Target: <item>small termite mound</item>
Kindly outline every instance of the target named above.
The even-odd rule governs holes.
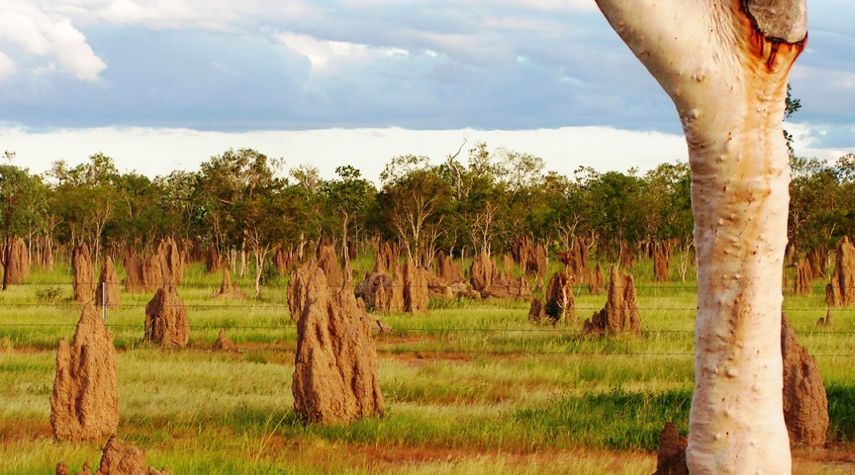
[[[154,292],[161,287],[171,282],[171,278],[169,274],[169,270],[163,256],[159,253],[154,253],[143,261],[142,274],[142,281],[144,292]]]
[[[90,302],[94,296],[96,284],[91,256],[88,245],[84,243],[74,248],[71,260],[73,277],[72,284],[74,301],[83,303]]]
[[[801,445],[809,447],[821,447],[825,445],[829,427],[828,403],[826,391],[816,361],[803,346],[798,343],[795,333],[786,317],[782,316],[781,340],[783,363],[783,388],[784,414],[791,445]]]
[[[185,305],[179,296],[174,285],[166,285],[157,291],[154,297],[146,306],[145,332],[144,341],[156,344],[166,348],[185,348],[189,340],[190,325]]]
[[[681,437],[676,427],[672,422],[667,422],[659,436],[659,447],[657,455],[657,465],[656,470],[653,475],[689,475],[686,457],[687,437]]]
[[[841,307],[855,305],[855,245],[851,244],[848,237],[844,237],[838,245],[835,255],[835,270],[830,282],[826,289],[826,296],[827,304],[832,307]]]
[[[147,466],[144,451],[129,444],[121,444],[115,436],[109,438],[103,449],[98,471],[92,473],[87,463],[77,475],[172,475],[171,471],[164,469],[159,470]],[[67,465],[61,462],[56,467],[56,475],[67,475],[71,473]]]
[[[377,357],[372,335],[372,323],[350,290],[330,289],[323,271],[315,264],[311,262],[303,266],[295,276],[302,281],[298,287],[305,290],[306,299],[297,323],[297,346],[292,387],[295,412],[303,423],[331,424],[351,422],[365,417],[378,416],[384,414],[384,403],[377,377]]]
[[[428,311],[429,301],[429,293],[428,280],[426,271],[416,265],[412,259],[408,259],[403,268],[402,276],[403,280],[403,288],[404,310],[409,313],[422,313]]]
[[[7,273],[5,277],[7,284],[21,284],[29,277],[31,264],[26,244],[22,238],[18,237],[11,238],[5,253],[0,258],[0,262],[3,262]],[[7,266],[5,260],[8,255],[8,264]]]
[[[602,310],[594,314],[592,318],[584,323],[583,333],[587,335],[622,334],[632,334],[637,336],[641,335],[642,330],[633,277],[631,274],[622,274],[617,266],[611,268],[607,303]]]
[[[230,270],[225,266],[223,269],[223,276],[220,288],[214,295],[215,298],[230,299],[245,299],[246,295],[242,290],[236,280],[232,282]]]
[[[212,347],[216,351],[235,352],[239,351],[238,347],[226,334],[225,329],[220,329],[218,335],[217,339]]]
[[[794,293],[797,295],[808,295],[812,293],[812,285],[813,275],[812,268],[807,259],[801,259],[796,265],[796,277],[794,287]]]
[[[116,356],[111,335],[94,306],[89,303],[84,305],[71,345],[64,337],[60,342],[56,357],[56,373],[50,403],[51,410],[50,421],[54,438],[63,441],[84,441],[101,440],[116,433],[119,417],[116,368]]]
[[[568,276],[565,272],[559,272],[553,275],[547,288],[546,297],[545,313],[554,321],[576,322],[577,317],[575,306],[575,299],[572,287],[572,278]]]
[[[97,287],[96,288],[96,297],[95,304],[98,306],[105,306],[109,308],[117,308],[120,302],[119,279],[111,257],[107,255],[104,260],[101,270]]]

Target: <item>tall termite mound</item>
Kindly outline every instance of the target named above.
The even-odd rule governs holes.
[[[83,308],[71,344],[64,338],[60,341],[56,357],[56,373],[50,403],[51,410],[50,421],[54,437],[61,441],[101,440],[116,433],[119,417],[115,351],[111,335],[93,305],[87,302]]]
[[[855,246],[849,242],[848,237],[844,237],[837,247],[835,258],[835,270],[831,280],[826,289],[826,296],[828,305],[834,307],[840,307],[844,306],[855,305]]]
[[[273,261],[279,275],[279,276],[283,277],[287,275],[292,266],[295,261],[295,256],[292,250],[280,246],[276,248],[274,255]]]
[[[812,293],[812,288],[813,272],[812,267],[807,259],[801,259],[796,265],[796,277],[794,287],[794,293],[798,295],[806,295]]]
[[[10,241],[6,250],[0,258],[0,262],[2,262],[7,273],[6,280],[7,284],[18,284],[22,283],[29,277],[31,264],[26,244],[22,238],[18,237],[13,237]],[[8,265],[5,263],[8,255]]]
[[[673,252],[673,247],[671,242],[667,241],[654,242],[652,246],[653,261],[654,279],[657,282],[665,282],[669,280],[670,266],[670,262]]]
[[[145,332],[144,340],[168,348],[183,348],[187,345],[189,338],[190,325],[185,305],[179,296],[174,285],[166,285],[157,291],[154,297],[146,306]]]
[[[107,255],[104,260],[101,270],[98,283],[96,290],[96,305],[101,306],[106,306],[109,308],[117,308],[120,302],[119,281],[117,273],[111,257]]]
[[[575,282],[584,283],[590,279],[590,272],[588,266],[588,248],[581,239],[573,239],[567,251],[560,256],[561,261],[565,267],[565,271],[568,275],[573,277]]]
[[[143,262],[142,269],[142,284],[145,292],[154,292],[171,281],[168,268],[162,254],[158,253],[150,254]]]
[[[121,444],[115,436],[111,436],[102,450],[102,454],[98,470],[92,473],[88,464],[84,464],[82,472],[77,472],[77,475],[172,475],[172,472],[165,469],[159,470],[147,466],[144,451],[129,444]],[[58,463],[56,469],[56,475],[70,475],[69,469],[65,463]]]
[[[162,269],[162,273],[164,282],[170,282],[175,284],[179,284],[183,281],[184,265],[184,260],[175,240],[170,237],[160,243],[157,254],[161,255]]]
[[[374,273],[391,273],[398,267],[399,251],[397,247],[394,243],[386,242],[379,242],[375,251],[375,258]]]
[[[421,313],[428,310],[429,300],[429,293],[427,272],[415,264],[411,258],[404,264],[402,274],[403,286],[404,310],[409,313]]]
[[[73,277],[72,283],[74,300],[83,303],[93,300],[96,284],[92,260],[89,248],[87,244],[83,243],[73,249],[71,262]]]
[[[318,264],[323,271],[327,279],[328,285],[335,287],[341,287],[343,282],[342,269],[338,260],[335,247],[331,244],[322,242],[319,246],[317,252]]]
[[[206,272],[211,273],[217,272],[220,268],[220,256],[215,245],[210,244],[207,249],[205,256],[205,260]]]
[[[447,284],[451,284],[465,282],[464,274],[460,266],[455,263],[452,258],[443,252],[441,252],[436,259],[436,275]]]
[[[139,255],[132,249],[130,248],[126,250],[123,262],[126,276],[124,282],[125,290],[130,293],[140,293],[145,292],[145,288],[143,270],[143,262]]]
[[[481,253],[474,257],[470,269],[470,282],[473,289],[483,295],[492,283],[493,269],[493,263],[489,255],[486,251],[482,251]]]
[[[630,274],[622,274],[617,266],[613,266],[610,273],[610,279],[607,303],[602,310],[594,314],[592,318],[584,323],[583,332],[589,335],[615,334],[628,333],[641,335],[641,324],[634,283],[634,277]]]
[[[657,465],[656,470],[653,475],[689,475],[686,457],[687,437],[681,437],[676,427],[672,422],[667,422],[659,436],[659,447],[657,457]]]
[[[384,414],[384,403],[377,377],[377,357],[371,333],[371,325],[369,319],[350,290],[330,289],[324,273],[315,263],[310,262],[301,267],[293,278],[300,280],[298,287],[304,291],[305,299],[297,324],[297,346],[292,387],[295,411],[304,423],[328,424],[354,421],[360,418]]]
[[[810,447],[821,447],[825,444],[829,426],[828,402],[825,388],[815,359],[798,343],[795,333],[786,317],[782,316],[781,339],[783,362],[783,396],[784,416],[792,445],[802,445]]]
[[[552,319],[556,321],[562,320],[568,322],[575,322],[577,318],[575,306],[575,299],[572,287],[572,277],[570,277],[564,272],[557,272],[550,280],[546,293],[545,313]]]

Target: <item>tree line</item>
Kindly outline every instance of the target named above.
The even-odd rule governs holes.
[[[643,174],[637,170],[600,172],[590,167],[580,167],[570,176],[547,171],[541,157],[500,149],[491,151],[485,142],[462,148],[437,165],[425,156],[405,155],[392,158],[381,172],[379,184],[368,180],[350,164],[337,167],[335,178],[323,179],[316,168],[305,165],[286,171],[283,162],[251,149],[229,150],[206,161],[195,171],[177,171],[153,178],[134,172],[119,172],[113,159],[100,153],[73,167],[59,160],[47,173],[35,174],[9,163],[0,165],[0,200],[3,237],[7,247],[12,237],[22,236],[34,261],[51,265],[55,247],[87,243],[97,259],[107,249],[149,249],[166,236],[202,248],[212,246],[221,252],[236,249],[253,260],[259,276],[272,251],[281,247],[302,251],[306,244],[323,239],[340,244],[342,258],[347,260],[351,248],[375,239],[397,241],[406,254],[424,262],[440,250],[455,256],[509,251],[523,236],[544,244],[557,253],[579,240],[602,255],[615,256],[623,246],[667,240],[689,249],[692,243],[691,174],[686,163],[664,163]],[[793,157],[789,237],[794,254],[833,247],[842,236],[855,234],[855,154],[847,154],[832,165],[817,159]]]

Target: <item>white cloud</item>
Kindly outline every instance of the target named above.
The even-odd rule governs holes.
[[[349,42],[328,40],[323,40],[307,35],[290,32],[282,32],[275,35],[278,40],[289,49],[305,57],[310,61],[312,70],[321,70],[328,66],[332,61],[345,59],[354,60],[384,56],[408,56],[409,52],[401,48],[378,47]]]
[[[14,61],[7,55],[0,51],[0,80],[12,74],[16,71],[16,65]]]
[[[95,54],[84,36],[72,23],[69,19],[50,12],[37,3],[18,0],[0,0],[0,42],[6,42],[16,45],[31,54],[49,58],[60,65],[62,69],[72,74],[79,79],[89,81],[95,80],[106,67],[105,63]]]

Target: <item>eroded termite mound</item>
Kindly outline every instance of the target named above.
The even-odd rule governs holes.
[[[371,322],[351,290],[331,289],[322,270],[313,261],[302,266],[293,278],[300,280],[299,288],[303,290],[305,296],[297,324],[297,346],[292,387],[295,411],[302,422],[325,424],[348,422],[365,417],[383,415],[384,403],[377,377],[377,357],[372,336]]]
[[[782,315],[781,341],[783,364],[783,399],[785,420],[792,445],[802,445],[810,447],[820,447],[825,445],[829,427],[828,401],[826,391],[816,361],[803,346],[798,343],[795,333],[786,317]]]
[[[633,276],[629,274],[622,274],[617,266],[611,268],[607,303],[603,309],[594,314],[592,318],[584,323],[583,333],[587,335],[625,334],[641,335],[642,330]]]
[[[96,305],[101,306],[105,306],[109,308],[117,308],[120,302],[119,281],[117,273],[111,257],[107,255],[104,260],[96,289]]]
[[[74,248],[71,259],[73,278],[72,283],[73,293],[73,297],[76,302],[88,302],[93,299],[96,285],[91,255],[88,245],[84,243]]]
[[[166,285],[157,291],[154,297],[146,306],[145,332],[144,340],[161,346],[165,348],[184,348],[188,344],[190,327],[186,308],[174,285]]]
[[[54,437],[62,441],[101,440],[116,433],[119,417],[115,352],[112,337],[96,309],[90,302],[83,307],[71,345],[64,337],[60,342],[56,357],[56,373],[50,403],[51,410],[50,421]]]
[[[165,469],[158,470],[152,467],[147,467],[144,451],[129,444],[121,444],[115,436],[109,438],[103,449],[98,470],[94,474],[86,463],[77,475],[172,475],[172,472]],[[61,462],[56,467],[56,475],[67,475],[71,473],[67,465]]]
[[[855,245],[851,244],[848,237],[844,237],[838,246],[835,255],[835,270],[830,282],[827,286],[826,291],[826,298],[828,306],[837,307],[855,305]]]
[[[213,345],[213,349],[217,351],[235,352],[238,351],[238,347],[226,334],[225,329],[220,329],[218,335],[217,339]]]
[[[12,237],[9,242],[8,247],[0,258],[6,273],[5,278],[7,284],[21,284],[29,277],[31,264],[26,244],[22,238],[18,237]],[[8,265],[5,264],[8,257]]]

